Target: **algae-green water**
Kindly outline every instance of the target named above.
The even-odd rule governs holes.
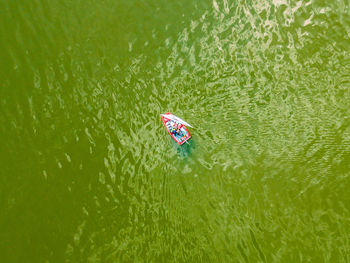
[[[274,0],[259,1],[245,0],[140,0],[28,1],[0,0],[0,7],[0,262],[282,262],[350,262],[350,2],[346,0],[310,0],[306,1]],[[174,113],[194,126],[189,145],[178,146],[167,133],[159,115],[168,111]]]

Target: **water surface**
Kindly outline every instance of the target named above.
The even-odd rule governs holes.
[[[1,193],[0,198],[0,262],[350,262],[350,216],[350,119],[350,5],[346,0],[327,1],[315,0],[307,1],[271,0],[259,3],[250,0],[178,1],[55,1],[39,0],[18,2],[1,0],[0,5],[0,122]],[[162,125],[159,113],[173,112],[193,125],[191,143],[180,148],[171,139]]]

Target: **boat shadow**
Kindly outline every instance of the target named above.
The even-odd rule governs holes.
[[[195,141],[193,137],[192,136],[187,142],[182,145],[177,144],[173,139],[173,146],[176,150],[178,155],[182,158],[186,158],[190,157],[193,152],[195,148]]]

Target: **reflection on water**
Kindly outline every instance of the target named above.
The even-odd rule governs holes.
[[[349,211],[350,117],[350,57],[348,41],[350,36],[349,3],[343,0],[298,2],[274,0],[265,2],[216,0],[212,1],[155,1],[141,2],[131,1],[79,2],[35,0],[30,3],[10,1],[0,3],[0,73],[1,141],[0,154],[2,166],[0,205],[3,212],[0,218],[1,237],[0,258],[2,262],[62,262],[178,261],[189,262],[235,261],[242,262],[348,262]],[[168,111],[177,114],[193,125],[189,144],[178,146],[163,128],[159,114]]]

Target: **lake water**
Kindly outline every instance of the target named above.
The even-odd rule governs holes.
[[[0,262],[350,262],[350,2],[346,0],[319,0],[301,1],[279,0],[256,1],[248,0],[176,0],[119,0],[52,1],[46,0],[20,1],[0,0],[0,163]],[[159,115],[168,111],[174,113],[194,126],[190,145],[178,146],[167,133]]]

